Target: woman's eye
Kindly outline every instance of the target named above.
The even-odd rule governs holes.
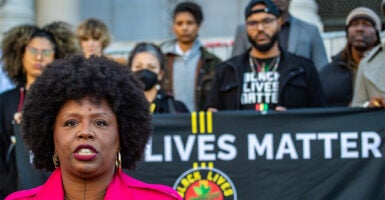
[[[157,66],[151,65],[150,65],[147,67],[151,70],[156,70],[157,68]]]
[[[141,70],[143,68],[142,65],[141,65],[138,64],[134,65],[133,69],[135,69],[137,71]]]
[[[95,125],[98,126],[107,126],[107,122],[103,120],[99,120],[95,122]]]
[[[67,120],[69,121],[65,121],[64,126],[75,126],[79,123],[77,121],[73,120]]]

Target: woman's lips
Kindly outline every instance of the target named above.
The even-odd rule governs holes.
[[[75,159],[82,161],[89,161],[95,159],[96,156],[98,152],[97,152],[95,148],[90,145],[80,145],[75,149],[74,154]]]
[[[36,69],[42,70],[44,68],[42,64],[35,64],[32,66]]]

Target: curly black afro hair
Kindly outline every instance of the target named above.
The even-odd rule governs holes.
[[[143,92],[143,86],[138,79],[136,79],[131,71],[124,66],[105,57],[97,57],[93,56],[88,59],[81,56],[73,56],[71,57],[57,60],[48,65],[45,71],[37,79],[28,92],[23,109],[22,124],[22,130],[25,141],[34,154],[34,164],[36,168],[51,171],[54,169],[52,158],[54,151],[54,146],[53,133],[56,117],[65,102],[69,100],[79,100],[84,97],[89,96],[98,99],[106,99],[117,118],[120,141],[120,150],[122,158],[122,167],[129,169],[135,169],[136,161],[140,160],[152,130],[151,119],[151,115],[149,111],[149,104],[146,99]]]

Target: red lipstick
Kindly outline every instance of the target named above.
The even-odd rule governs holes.
[[[88,161],[93,160],[96,156],[98,152],[96,150],[93,146],[89,145],[82,144],[84,145],[80,145],[75,149],[74,153],[74,157],[78,160],[83,161]]]

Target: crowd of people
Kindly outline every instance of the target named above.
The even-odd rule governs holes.
[[[346,18],[346,46],[328,62],[322,39],[317,27],[292,16],[289,12],[290,0],[251,0],[245,9],[245,22],[238,26],[234,42],[232,57],[224,62],[204,47],[198,36],[204,17],[201,6],[191,1],[180,2],[172,13],[174,39],[162,43],[158,45],[148,42],[137,43],[126,60],[117,60],[104,54],[104,49],[112,42],[108,27],[99,19],[86,19],[73,31],[71,25],[64,22],[54,22],[42,27],[31,25],[20,25],[8,31],[1,42],[1,61],[7,79],[0,77],[0,180],[0,199],[18,190],[29,189],[44,184],[40,188],[12,194],[8,199],[33,198],[39,195],[48,197],[59,196],[69,199],[114,199],[118,193],[134,197],[146,196],[150,198],[180,199],[173,189],[163,186],[146,184],[132,178],[121,172],[121,167],[134,169],[143,152],[151,130],[149,113],[166,114],[188,113],[193,111],[250,110],[264,111],[269,110],[282,111],[295,108],[324,107],[385,107],[384,50],[385,46],[380,37],[382,26],[380,17],[369,8],[361,7],[352,10]],[[33,156],[33,163],[18,158],[30,151]],[[46,191],[53,188],[60,188],[55,193]],[[27,174],[35,174],[38,178],[30,179]],[[385,0],[380,5],[385,14]],[[107,137],[103,132],[111,133]],[[130,191],[123,188],[135,188]]]

